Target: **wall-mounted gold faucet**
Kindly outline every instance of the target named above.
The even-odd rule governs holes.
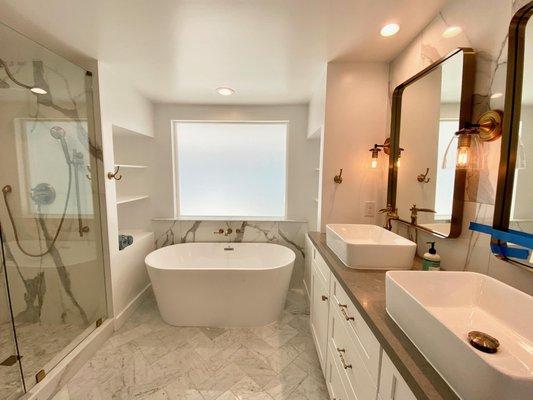
[[[388,230],[392,230],[392,225],[391,221],[400,219],[396,208],[394,210],[390,204],[386,206],[388,207],[379,210],[378,213],[386,213],[385,222],[383,227]]]
[[[415,205],[414,203],[410,209],[411,213],[411,224],[416,225],[417,223],[418,212],[425,212],[432,213],[436,213],[436,211],[432,209],[426,208],[419,208]]]
[[[220,228],[219,230],[212,232],[216,235],[221,235],[228,236],[232,234],[233,232],[232,228],[228,228],[226,229]],[[241,229],[236,229],[235,233],[238,234],[242,233],[241,232]]]

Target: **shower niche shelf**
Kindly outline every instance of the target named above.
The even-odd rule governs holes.
[[[140,195],[138,196],[117,196],[117,205],[133,202],[147,199],[150,197],[147,195]]]
[[[119,168],[118,175],[120,179],[114,181],[116,196],[116,208],[119,234],[133,235],[133,244],[120,251],[121,255],[125,252],[137,254],[138,258],[144,259],[145,254],[140,254],[149,250],[153,237],[150,214],[150,199],[149,192],[151,185],[151,172],[149,167],[152,158],[151,151],[153,147],[153,137],[113,124],[113,140],[114,166]]]

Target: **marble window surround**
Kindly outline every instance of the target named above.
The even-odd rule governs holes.
[[[277,322],[264,327],[245,329],[174,327],[166,324],[161,320],[153,296],[149,296],[134,314],[56,395],[52,400],[97,399],[117,398],[122,399],[254,400],[324,400],[329,398],[309,328],[309,313],[302,290],[290,290],[285,309]]]

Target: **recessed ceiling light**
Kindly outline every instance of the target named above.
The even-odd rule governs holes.
[[[36,94],[40,94],[42,95],[47,94],[47,91],[39,87],[33,87],[29,89],[31,90],[30,91]]]
[[[223,96],[229,96],[235,93],[235,92],[232,88],[226,87],[220,87],[216,89],[217,93]]]
[[[496,99],[499,98],[503,96],[503,93],[499,92],[493,94],[489,97],[492,99]]]
[[[462,32],[462,28],[458,26],[450,26],[442,33],[442,37],[446,38],[450,38],[454,37],[458,35]]]
[[[385,37],[389,37],[395,35],[400,29],[399,25],[395,23],[391,23],[382,27],[380,34]]]

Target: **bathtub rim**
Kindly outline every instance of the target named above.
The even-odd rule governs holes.
[[[168,246],[162,247],[151,252],[145,257],[144,261],[147,268],[151,268],[155,270],[168,271],[194,271],[196,272],[201,271],[241,271],[245,272],[258,271],[256,272],[266,271],[283,268],[295,263],[296,259],[296,252],[291,248],[278,243],[258,242],[190,242],[186,243],[178,243]],[[221,267],[217,268],[209,267],[204,268],[196,267],[189,267],[185,266],[181,267],[173,267],[155,266],[149,263],[148,259],[153,253],[167,249],[171,247],[183,245],[193,245],[195,244],[216,244],[230,246],[245,244],[264,245],[282,247],[290,252],[290,260],[283,264],[258,268],[240,267]]]

